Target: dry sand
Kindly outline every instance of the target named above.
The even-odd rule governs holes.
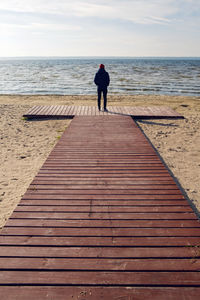
[[[1,154],[0,161],[1,165],[0,182],[0,227],[2,227],[11,214],[40,168],[58,140],[62,133],[69,124],[71,120],[50,120],[28,121],[23,119],[22,116],[26,111],[34,105],[52,105],[56,104],[77,105],[96,105],[96,96],[2,96],[0,98],[0,113],[1,122],[0,129],[0,143]],[[185,119],[179,119],[139,120],[138,124],[154,146],[174,177],[178,182],[191,203],[200,211],[200,102],[200,98],[194,97],[160,96],[145,96],[109,95],[108,102],[108,109],[109,105],[138,106],[162,105],[171,107],[183,115]]]

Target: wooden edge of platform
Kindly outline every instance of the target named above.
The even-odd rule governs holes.
[[[29,119],[73,119],[75,115],[66,115],[68,116],[64,115],[34,115],[24,114],[23,117]]]
[[[155,106],[117,106],[110,106],[108,112],[100,112],[100,115],[96,110],[96,106],[85,106],[85,110],[80,115],[74,108],[80,106],[74,106],[69,110],[65,113],[63,113],[63,109],[59,110],[58,108],[52,111],[52,107],[48,106],[35,106],[23,115],[24,118],[33,119],[48,119],[46,118],[55,119],[72,118],[76,115],[92,116],[107,115],[112,116],[118,115],[123,116],[129,116],[135,119],[184,119],[184,116],[175,111],[171,108],[166,106],[155,107]],[[48,113],[48,107],[52,112]],[[45,107],[45,113],[43,113]],[[57,107],[59,106],[55,106],[55,108]],[[67,108],[68,106],[64,106]],[[93,112],[92,109],[90,109],[93,108]]]

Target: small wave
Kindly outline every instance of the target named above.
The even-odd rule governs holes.
[[[48,80],[50,78],[43,76],[42,77],[41,76],[39,80],[44,81]]]
[[[128,81],[127,78],[119,78],[118,80],[121,82],[127,82]]]

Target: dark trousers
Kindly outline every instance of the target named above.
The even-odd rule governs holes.
[[[101,95],[103,92],[104,104],[104,109],[106,109],[107,103],[107,87],[102,88],[98,87],[97,91],[98,95],[98,108],[100,111],[101,105]]]

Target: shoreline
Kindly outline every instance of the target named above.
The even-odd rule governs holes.
[[[64,130],[69,125],[71,120],[67,119],[26,121],[21,116],[34,105],[96,105],[96,95],[0,95],[1,123],[0,129],[1,133],[1,165],[2,173],[0,176],[0,227],[2,227],[11,214],[51,151]],[[192,204],[200,213],[200,186],[199,182],[200,158],[200,97],[192,96],[143,95],[138,95],[108,94],[108,105],[135,106],[145,106],[158,105],[169,106],[184,116],[186,119],[168,119],[138,120],[137,123],[155,148],[176,180],[178,181]]]

